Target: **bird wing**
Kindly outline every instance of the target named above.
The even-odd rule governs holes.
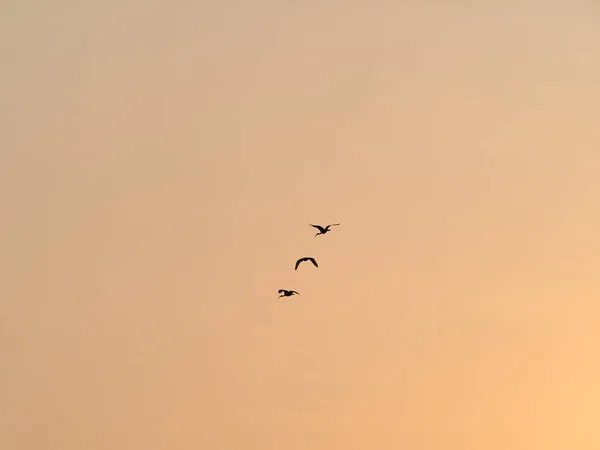
[[[299,258],[296,262],[295,267],[295,269],[296,271],[300,263],[304,261],[306,259],[302,258],[300,260]]]
[[[300,295],[297,291],[290,291],[295,294]]]
[[[326,229],[319,225],[308,224],[311,226],[318,229],[319,231],[324,232],[325,230]]]
[[[311,257],[312,258],[306,258],[309,260],[318,268],[318,265],[315,259]]]
[[[336,226],[340,225],[340,223],[335,223],[337,224],[330,224],[326,227]]]

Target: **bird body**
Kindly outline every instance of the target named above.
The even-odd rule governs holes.
[[[280,294],[279,298],[284,297],[288,297],[294,295],[294,294],[299,295],[301,295],[297,292],[292,290],[279,289],[278,292]]]
[[[319,232],[314,236],[316,237],[319,235],[323,234],[323,235],[330,231],[331,231],[329,227],[341,225],[338,223],[334,224],[330,224],[324,227],[323,227],[319,225],[308,224],[311,226],[319,230]]]
[[[318,264],[314,258],[310,257],[304,257],[299,259],[298,259],[295,264],[295,270],[297,270],[299,265],[303,262],[306,261],[311,261],[318,269]]]

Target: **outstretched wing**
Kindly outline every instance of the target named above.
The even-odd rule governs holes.
[[[295,294],[300,295],[297,291],[290,291]]]
[[[320,232],[324,232],[325,230],[326,229],[319,225],[308,224],[311,226],[318,229]]]
[[[311,257],[312,258],[307,258],[307,260],[310,260],[315,266],[316,267],[318,268],[318,265],[315,259]]]
[[[301,258],[297,260],[295,264],[295,269],[296,271],[300,263],[306,260],[305,258]]]
[[[331,224],[327,225],[330,227],[331,226],[337,226],[341,224],[339,223],[335,223],[337,224]]]

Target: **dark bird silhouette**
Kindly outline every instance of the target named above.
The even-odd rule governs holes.
[[[319,235],[323,234],[323,235],[330,231],[331,231],[330,228],[332,226],[337,226],[341,224],[337,223],[335,224],[330,224],[325,227],[318,225],[308,224],[311,226],[318,229],[320,231],[314,236],[316,237]]]
[[[279,289],[277,293],[281,294],[278,298],[284,297],[288,297],[294,295],[294,294],[299,295],[301,295],[297,292],[292,290]]]
[[[311,261],[318,269],[318,265],[315,259],[311,257],[304,257],[299,259],[298,259],[295,264],[295,270],[297,270],[299,265],[303,262],[306,261]]]

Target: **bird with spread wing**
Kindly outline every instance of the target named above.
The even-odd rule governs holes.
[[[318,265],[315,259],[311,257],[304,257],[299,259],[298,259],[295,264],[295,270],[297,270],[299,265],[303,262],[306,261],[311,261],[314,265],[314,266],[318,268]]]
[[[331,231],[329,227],[341,225],[338,223],[334,224],[330,224],[324,227],[323,227],[319,225],[308,224],[311,226],[319,230],[319,232],[314,236],[316,237],[319,235],[323,234],[323,235],[330,231]]]

